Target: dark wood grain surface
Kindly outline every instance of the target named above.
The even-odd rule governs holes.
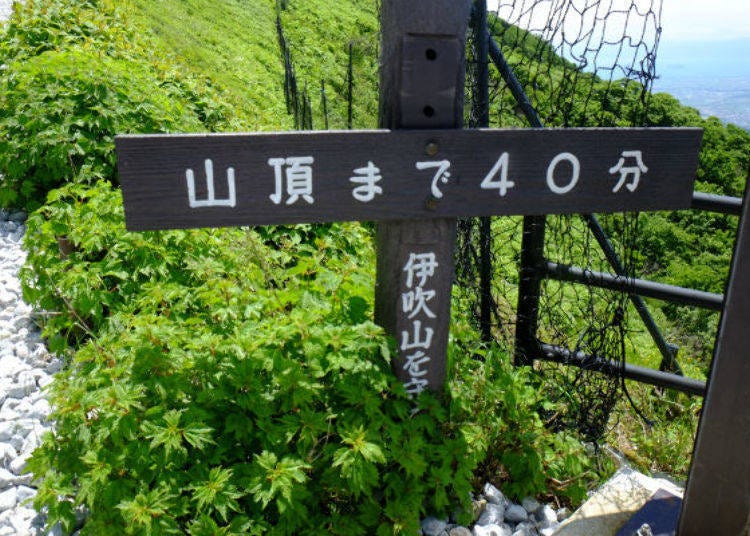
[[[381,221],[472,216],[663,210],[689,208],[701,137],[700,129],[641,129],[400,130],[210,135],[146,135],[120,136],[115,140],[128,229],[137,230],[359,220]],[[268,160],[311,156],[311,201],[300,198],[290,204],[284,167],[282,199],[277,205],[270,197],[276,192],[275,169]],[[193,169],[196,199],[206,199],[205,160],[212,160],[216,199],[227,198],[227,167],[235,170],[236,206],[190,207],[186,172]],[[562,153],[574,154],[579,163],[579,182],[564,195],[551,191],[547,176],[551,162]],[[621,174],[610,172],[625,151],[640,151],[647,171],[642,174],[637,188],[632,192],[624,186],[613,192]],[[366,203],[354,197],[356,170],[367,167],[370,162],[377,168],[382,192]],[[482,183],[503,153],[507,153],[507,179],[515,184],[501,197],[499,188],[482,189]],[[554,184],[567,186],[574,166],[564,158],[554,169]],[[441,197],[436,199],[432,186],[438,162],[450,161],[448,182],[437,182]],[[419,161],[436,167],[418,170]],[[634,158],[625,158],[625,166],[635,166]]]
[[[387,217],[376,225],[377,277],[375,292],[375,320],[399,345],[399,354],[393,361],[393,370],[409,392],[416,394],[422,386],[418,382],[425,380],[427,390],[442,393],[447,373],[447,351],[451,313],[451,292],[454,275],[454,254],[456,238],[456,220],[437,213],[447,199],[445,195],[437,203],[431,192],[432,177],[421,171],[415,184],[411,171],[417,171],[415,163],[429,159],[442,161],[448,153],[445,143],[462,126],[465,65],[465,43],[472,0],[382,0],[380,13],[381,29],[380,111],[379,126],[392,130],[400,140],[393,147],[394,155],[406,155],[408,160],[396,166],[400,196],[419,210],[392,220]],[[404,309],[404,300],[419,288],[436,293],[427,303],[435,318],[421,311],[416,317]],[[413,254],[434,260],[435,265],[428,279],[410,284],[408,269]],[[426,336],[428,328],[433,337],[426,349],[406,349],[403,342],[413,342],[417,335]],[[447,129],[416,132],[412,145],[406,141],[411,133],[394,130],[418,128]],[[430,360],[414,369],[410,362],[422,351]]]

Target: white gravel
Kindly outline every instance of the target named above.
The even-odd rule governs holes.
[[[36,512],[30,502],[37,493],[30,474],[26,472],[26,461],[41,440],[42,434],[52,426],[48,421],[50,407],[42,389],[52,381],[52,376],[63,365],[59,359],[49,354],[40,337],[39,330],[33,321],[31,307],[23,302],[18,272],[27,256],[20,244],[25,230],[23,222],[25,215],[0,210],[0,536],[42,534],[43,517]]]

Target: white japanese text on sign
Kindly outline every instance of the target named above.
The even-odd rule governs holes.
[[[405,275],[401,296],[401,310],[411,323],[410,328],[401,332],[399,348],[404,359],[403,368],[408,374],[410,380],[404,384],[409,395],[416,396],[430,386],[427,377],[432,345],[433,336],[435,332],[433,321],[438,322],[435,314],[429,307],[429,301],[436,297],[436,292],[428,286],[438,267],[435,252],[411,252],[407,261],[403,268]]]
[[[272,169],[273,188],[267,197],[276,205],[291,205],[303,201],[311,205],[315,203],[314,156],[268,157],[267,162]],[[206,199],[197,200],[194,169],[187,169],[185,173],[189,204],[190,208],[220,207],[235,208],[237,193],[236,175],[235,167],[227,167],[226,174],[229,194],[226,198],[217,198],[215,194],[213,163],[211,159],[205,159]],[[579,182],[581,170],[579,159],[573,153],[563,152],[554,157],[547,168],[546,183],[550,191],[559,195],[565,195],[574,190]],[[640,150],[625,150],[614,157],[619,159],[609,170],[609,175],[619,175],[619,179],[612,189],[613,194],[620,192],[624,186],[630,192],[635,192],[640,184],[642,176],[648,172]],[[384,193],[387,181],[375,163],[371,160],[361,167],[352,170],[352,176],[348,179],[352,186],[351,195],[359,203],[368,203]],[[478,187],[484,190],[498,190],[499,197],[505,197],[518,184],[508,176],[512,168],[512,156],[504,151],[482,181],[478,181]],[[433,171],[433,175],[424,185],[434,199],[443,199],[441,184],[447,184],[451,176],[449,160],[415,161],[415,169],[419,171]],[[635,165],[626,165],[627,159],[632,159]]]

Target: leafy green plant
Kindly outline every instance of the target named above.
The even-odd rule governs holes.
[[[443,400],[426,394],[418,401],[418,412],[390,370],[391,345],[370,321],[374,264],[369,230],[354,224],[332,225],[322,229],[277,229],[271,235],[236,229],[124,234],[122,211],[115,188],[103,180],[91,187],[73,183],[51,193],[48,204],[29,219],[29,265],[23,270],[26,296],[58,314],[49,317],[45,332],[50,338],[59,334],[79,347],[52,387],[57,428],[34,455],[29,467],[43,480],[36,505],[48,507],[50,524],[59,521],[72,531],[75,505],[86,505],[92,513],[83,531],[94,534],[113,529],[126,534],[212,533],[241,534],[305,534],[324,530],[333,534],[412,533],[425,513],[450,514],[458,504],[468,511],[469,492],[485,474],[476,469],[501,464],[518,494],[542,492],[548,475],[567,481],[580,466],[557,459],[585,461],[572,446],[546,430],[535,412],[542,396],[528,385],[525,373],[513,370],[501,354],[488,353],[484,363],[464,358],[461,346],[453,346],[453,378]],[[65,234],[73,248],[61,256],[57,238]],[[468,328],[455,336],[472,336]],[[566,491],[578,498],[573,485]]]
[[[199,287],[204,284],[209,272],[199,265],[204,261],[208,264],[213,253],[222,243],[214,231],[189,231],[139,234],[125,233],[121,194],[106,181],[100,181],[91,186],[72,183],[50,193],[47,205],[29,216],[25,241],[28,252],[27,261],[20,274],[23,285],[24,299],[43,310],[53,312],[45,319],[45,333],[53,350],[59,351],[97,334],[112,313],[128,305],[152,283],[159,280],[163,285],[159,291],[169,295],[169,283],[176,282],[183,285]],[[159,308],[157,295],[154,307],[165,315],[170,312]]]
[[[17,7],[0,40],[0,53],[5,58],[0,78],[0,205],[35,209],[41,205],[48,191],[68,181],[90,182],[103,177],[116,185],[114,135],[130,133],[215,130],[226,123],[227,109],[210,83],[196,76],[189,76],[163,60],[153,62],[142,40],[129,30],[109,1],[89,0],[76,5],[61,1],[43,2],[31,0]]]
[[[85,181],[103,177],[115,183],[114,135],[118,133],[141,132],[161,132],[179,130],[200,131],[201,123],[194,111],[172,91],[137,63],[124,60],[115,60],[91,50],[75,48],[65,52],[49,51],[12,66],[12,70],[0,82],[0,135],[0,169],[3,175],[0,185],[0,205],[36,208],[49,190],[71,180]]]
[[[87,505],[92,512],[83,533],[97,534],[106,529],[138,534],[192,531],[211,525],[229,531],[240,525],[255,533],[282,534],[372,534],[413,533],[425,512],[447,515],[460,503],[465,510],[477,467],[482,460],[499,460],[507,470],[518,494],[539,492],[546,486],[545,471],[563,481],[587,463],[581,455],[570,454],[578,463],[557,467],[549,462],[571,448],[544,429],[525,391],[509,406],[508,399],[524,380],[507,369],[498,383],[487,377],[498,362],[483,367],[462,363],[452,384],[448,406],[425,394],[420,400],[418,414],[389,369],[385,341],[372,323],[345,324],[336,312],[338,299],[329,300],[330,307],[311,307],[310,284],[288,279],[284,292],[231,290],[255,305],[246,317],[219,326],[207,321],[212,309],[184,320],[151,314],[117,315],[100,339],[85,345],[53,389],[57,430],[34,455],[29,467],[44,479],[36,505],[49,507],[51,519],[72,528],[70,503]],[[502,392],[504,397],[489,401],[485,396]],[[190,298],[186,292],[173,304]]]
[[[5,25],[3,38],[0,42],[0,54],[6,62],[10,60],[25,60],[48,51],[59,50],[76,45],[96,45],[98,49],[103,46],[108,52],[116,52],[118,43],[117,36],[126,32],[121,20],[114,18],[111,2],[104,0],[82,0],[73,4],[67,2],[30,0],[25,2],[14,2],[12,15]]]

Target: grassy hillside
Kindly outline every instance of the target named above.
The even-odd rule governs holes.
[[[284,65],[276,29],[277,5],[276,0],[228,0],[219,2],[208,0],[128,0],[124,5],[130,20],[137,22],[160,50],[173,52],[175,61],[197,74],[208,77],[225,91],[244,130],[283,130],[293,127],[292,117],[287,113],[284,98]],[[289,44],[301,92],[306,87],[312,103],[315,128],[324,128],[321,83],[325,82],[330,128],[347,128],[347,70],[349,43],[353,45],[353,68],[356,81],[356,95],[354,99],[354,128],[372,128],[376,126],[377,95],[375,89],[377,73],[377,18],[373,1],[360,0],[337,3],[335,10],[324,0],[284,1],[285,9],[279,9],[284,32]]]
[[[200,76],[204,76],[226,91],[226,96],[234,108],[233,112],[246,124],[246,128],[256,130],[289,128],[280,82],[283,78],[283,69],[275,29],[275,8],[272,0],[250,2],[237,0],[219,2],[202,0],[162,0],[157,2],[146,0],[129,0],[122,5],[129,20],[140,25],[144,34],[150,37],[160,53],[166,52],[172,55],[172,60]]]

